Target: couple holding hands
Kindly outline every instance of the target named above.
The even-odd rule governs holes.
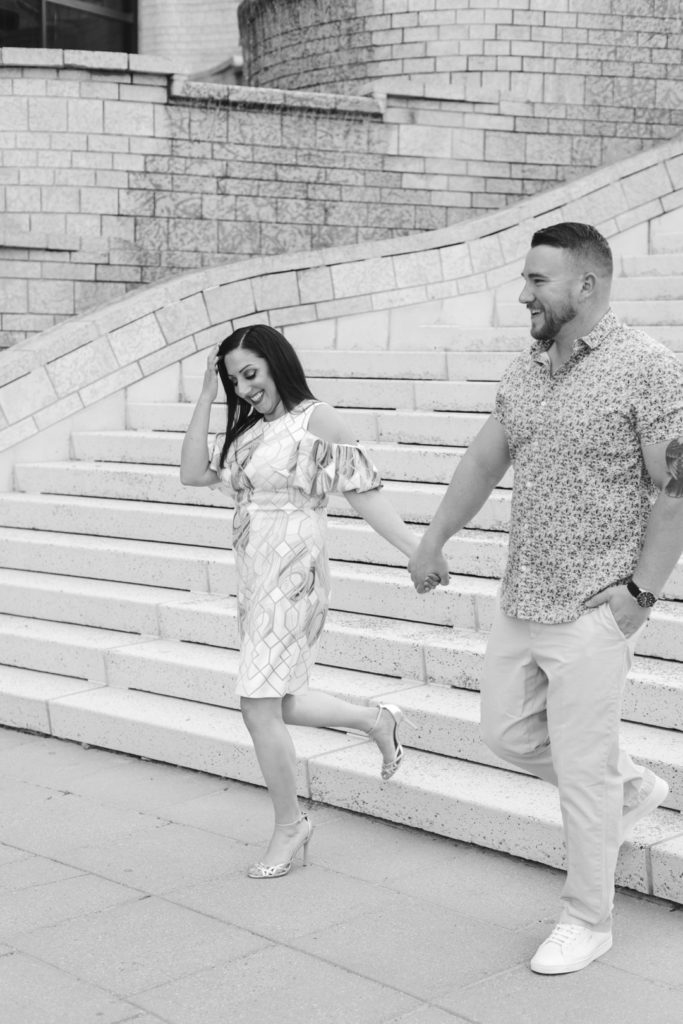
[[[499,756],[558,787],[568,856],[560,921],[532,958],[531,969],[546,975],[580,970],[611,947],[614,877],[619,846],[638,820],[667,799],[668,783],[633,762],[619,742],[621,696],[639,633],[683,549],[683,367],[666,347],[617,321],[610,308],[612,257],[608,242],[589,224],[563,223],[535,232],[525,261],[520,298],[530,312],[532,348],[512,361],[497,390],[495,407],[459,463],[439,508],[421,539],[405,525],[381,490],[380,474],[335,409],[314,399],[295,351],[279,332],[263,324],[240,328],[210,352],[202,389],[182,446],[180,481],[189,486],[228,487],[235,499],[233,542],[238,582],[237,604],[241,644],[237,686],[242,711],[274,809],[275,826],[264,856],[247,871],[250,878],[271,879],[287,875],[300,849],[306,861],[313,825],[299,807],[296,788],[296,756],[287,725],[326,726],[365,732],[380,748],[382,780],[389,780],[402,763],[401,709],[392,704],[358,705],[309,688],[309,678],[330,598],[326,548],[326,509],[329,493],[340,492],[371,527],[408,557],[412,580],[419,594],[449,582],[442,546],[476,514],[511,465],[514,469],[509,548],[497,616],[488,641],[481,682],[481,736]],[[208,445],[209,419],[220,378],[227,400],[227,430]]]

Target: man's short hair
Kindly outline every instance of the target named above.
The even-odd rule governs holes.
[[[608,242],[597,229],[590,225],[577,222],[563,222],[546,228],[540,229],[533,234],[531,248],[544,245],[569,250],[582,260],[586,260],[595,265],[599,273],[610,278],[614,270],[611,250]]]

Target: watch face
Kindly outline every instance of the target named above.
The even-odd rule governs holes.
[[[637,602],[639,606],[645,608],[649,608],[654,605],[656,600],[653,594],[649,593],[650,592],[641,591],[637,598]]]

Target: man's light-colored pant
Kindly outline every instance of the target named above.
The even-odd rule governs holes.
[[[644,769],[636,765],[620,745],[619,733],[622,693],[639,632],[627,640],[621,632],[606,602],[570,623],[548,624],[512,618],[499,611],[488,643],[482,683],[482,737],[497,755],[558,787],[566,841],[567,875],[562,895],[562,919],[596,928],[609,927],[614,894],[614,876],[621,839],[622,811],[637,802]]]

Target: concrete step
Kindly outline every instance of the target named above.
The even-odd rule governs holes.
[[[179,467],[183,434],[179,432],[137,431],[74,432],[71,441],[73,458],[83,461],[172,466]],[[369,454],[380,470],[384,480],[441,483],[449,482],[464,449],[439,445],[426,446],[385,442],[375,442],[365,446]],[[503,488],[512,487],[512,474],[508,473],[500,483]]]
[[[429,333],[435,347],[443,349],[449,354],[462,352],[487,354],[492,352],[517,354],[528,350],[532,340],[530,335],[528,322],[524,325],[517,324],[513,326],[472,326],[455,321],[429,325]]]
[[[517,356],[517,351],[499,352],[495,351],[481,352],[458,351],[448,353],[448,376],[450,381],[489,381],[498,382],[507,368]],[[529,336],[529,345],[531,340]]]
[[[631,302],[638,301],[648,303],[654,301],[683,299],[683,273],[679,274],[669,268],[669,274],[640,275],[636,277],[627,277],[615,278],[612,289],[612,296],[614,301],[626,301]]]
[[[659,232],[653,236],[651,244],[651,251],[656,254],[665,254],[672,253],[680,256],[683,252],[683,232],[666,232],[668,233]]]
[[[658,337],[657,328],[662,325],[670,326],[683,324],[683,301],[674,299],[669,300],[633,301],[622,299],[612,302],[612,309],[618,319],[632,326],[642,327],[646,332]],[[497,317],[500,324],[521,327],[529,324],[529,313],[525,306],[519,303],[500,302],[497,306]]]
[[[57,622],[31,617],[0,613],[0,644],[2,672],[5,666],[10,666],[82,679],[94,685],[104,685],[106,681],[105,657],[108,650],[140,642],[140,635],[110,629]]]
[[[553,787],[527,776],[434,753],[409,751],[401,771],[387,786],[380,782],[376,746],[364,738],[333,731],[292,728],[297,755],[297,789],[301,796],[400,822],[563,868],[563,847],[557,794]],[[48,700],[53,735],[259,784],[261,779],[248,735],[239,714],[229,709],[203,706],[167,697],[105,687]],[[660,809],[639,825],[633,840],[623,845],[617,870],[617,884],[683,901],[683,855],[680,814]]]
[[[341,349],[325,350],[297,350],[308,378],[404,379],[410,382],[418,380],[448,380],[447,356],[444,352],[383,350],[351,351]],[[196,370],[187,376],[196,375]]]
[[[0,664],[0,722],[5,726],[50,735],[52,731],[52,725],[50,717],[50,702],[104,685],[69,676]]]
[[[4,524],[6,542],[40,544],[40,531],[46,531],[54,537],[77,534],[106,539],[119,538],[125,542],[150,541],[154,544],[160,543],[173,559],[171,546],[195,546],[199,551],[210,547],[211,553],[204,552],[204,557],[213,558],[215,553],[230,548],[232,511],[227,509],[197,508],[150,502],[82,497],[11,493],[0,495],[0,524]],[[332,559],[370,564],[404,566],[406,557],[372,531],[364,521],[331,517],[328,523],[328,553]],[[507,541],[505,534],[466,529],[448,544],[448,558],[453,570],[469,576],[500,577],[504,568]],[[9,554],[13,547],[5,546],[4,558],[22,559],[22,554]]]
[[[184,487],[180,482],[177,470],[173,467],[76,462],[55,462],[51,463],[28,463],[15,466],[15,485],[17,489],[29,493],[43,493],[137,500],[144,494],[146,501],[211,507],[232,506],[232,497],[227,484],[220,489]],[[405,520],[416,523],[430,522],[445,490],[444,485],[396,482],[388,481],[383,490]],[[487,530],[506,530],[509,519],[510,494],[506,491],[497,489],[472,521],[473,528]],[[354,513],[346,499],[332,494],[329,505],[330,515],[354,517]]]
[[[463,412],[441,416],[437,413],[407,410],[401,412],[349,409],[344,411],[344,417],[353,431],[356,438],[366,444],[379,441],[395,441],[400,430],[400,439],[409,443],[431,443],[441,445],[468,445],[485,421],[485,414]],[[133,402],[128,404],[128,415],[127,428],[136,430],[185,432],[194,408],[190,403],[141,403]],[[217,405],[212,408],[209,427],[210,433],[219,433],[225,429],[225,411]],[[425,433],[434,438],[431,442],[424,442]]]
[[[317,398],[340,409],[393,410],[412,409],[432,411],[441,409],[461,411],[487,412],[491,410],[495,396],[495,384],[477,381],[465,383],[458,381],[409,381],[397,379],[365,380],[342,378],[308,378],[311,389]],[[203,377],[186,378],[183,401],[195,403],[200,392]]]
[[[635,277],[645,276],[652,277],[656,276],[669,277],[683,275],[683,251],[668,253],[656,253],[645,255],[622,256],[622,265],[621,269],[624,276]]]
[[[375,791],[373,752],[364,746],[357,750],[335,753],[309,766],[313,797],[332,804],[447,835],[455,839],[503,851],[560,868],[565,866],[558,801],[554,787],[535,779],[489,767],[424,752],[413,752],[390,785]],[[658,894],[683,893],[683,825],[679,812],[660,810],[640,823],[632,840],[622,845],[616,874],[617,884]]]

